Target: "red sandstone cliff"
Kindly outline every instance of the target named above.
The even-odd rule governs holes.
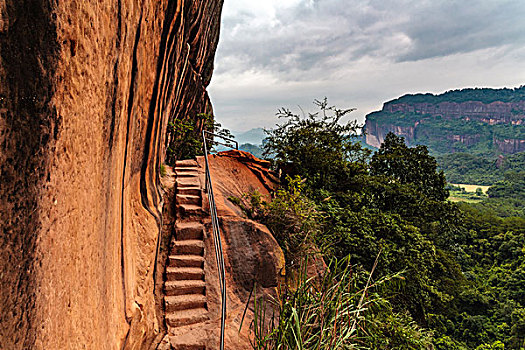
[[[161,200],[158,172],[165,153],[167,122],[174,118],[190,118],[198,113],[209,113],[211,109],[205,88],[210,80],[219,27],[222,0],[144,0],[92,1],[0,0],[0,345],[6,349],[129,349],[148,348],[156,343],[164,331],[157,295],[160,288],[156,282],[157,245],[161,223]]]
[[[412,126],[383,125],[379,125],[375,122],[367,120],[365,126],[366,132],[365,139],[367,144],[377,148],[379,148],[383,142],[387,134],[391,132],[406,139],[409,144],[414,138],[416,125]]]
[[[498,139],[494,138],[494,143],[501,152],[504,153],[511,154],[519,152],[524,152],[525,150],[525,140],[513,139]]]

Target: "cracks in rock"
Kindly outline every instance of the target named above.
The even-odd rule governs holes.
[[[124,299],[124,308],[127,321],[129,325],[131,321],[131,315],[127,315],[126,310],[126,303],[127,289],[126,285],[125,256],[124,236],[125,220],[125,185],[127,173],[128,159],[128,154],[132,122],[133,118],[133,106],[136,83],[136,77],[138,69],[137,58],[137,52],[140,39],[143,14],[141,9],[141,11],[138,24],[135,35],[133,50],[131,74],[128,96],[128,103],[126,123],[126,138],[125,143],[123,165],[121,203],[121,264]],[[119,0],[119,7],[121,2],[120,0]]]
[[[123,294],[123,309],[126,321],[129,325],[129,317],[126,313],[126,295],[125,264],[124,257],[125,253],[124,240],[125,214],[124,216],[125,208],[125,181],[126,175],[127,157],[129,138],[130,121],[128,116],[126,130],[126,138],[124,152],[125,152],[124,156],[122,172],[121,195],[120,227],[121,261],[121,274]],[[117,5],[117,38],[116,44],[118,57],[120,55],[122,36],[122,4],[121,0],[118,0]],[[118,90],[118,73],[116,68],[117,80],[115,86],[115,90]],[[119,60],[117,57],[116,67],[118,67]],[[127,335],[125,340],[124,345],[127,341]]]
[[[117,98],[119,81],[118,76],[118,68],[120,61],[120,54],[122,34],[122,18],[121,11],[122,9],[121,0],[118,0],[117,7],[117,26],[116,49],[116,58],[113,70],[113,86],[111,106],[111,119],[109,135],[108,142],[109,140],[109,151],[111,152],[113,147],[115,127],[116,122],[117,104]]]
[[[158,128],[158,123],[162,122],[162,103],[159,92],[164,82],[163,72],[166,64],[166,55],[169,38],[173,38],[172,28],[178,28],[178,22],[177,18],[178,10],[176,1],[169,1],[163,26],[163,30],[160,43],[157,67],[157,73],[154,85],[148,116],[144,157],[141,170],[140,185],[142,204],[147,210],[151,212],[148,196],[148,182],[152,180],[148,177],[148,167],[149,161],[154,155],[154,168],[157,168],[160,158],[158,154],[152,155],[152,147],[153,146],[152,138],[155,138],[155,142],[159,144],[158,135],[153,130]],[[153,275],[155,290],[157,289],[156,280],[159,250],[160,244],[160,237],[157,243],[157,250],[155,260],[154,271]],[[156,215],[151,213],[157,218],[161,233],[162,230],[162,221],[160,212]],[[159,184],[158,174],[155,174],[155,179]],[[159,148],[157,144],[155,148]]]
[[[151,214],[148,196],[148,182],[156,181],[159,185],[160,181],[157,170],[161,157],[158,150],[161,146],[163,138],[159,133],[158,128],[161,134],[164,130],[163,104],[164,106],[163,96],[165,80],[165,70],[170,68],[176,62],[170,62],[171,52],[174,46],[168,44],[174,40],[176,30],[180,27],[181,21],[179,2],[174,0],[170,0],[166,8],[166,13],[163,24],[163,28],[159,45],[159,50],[156,75],[148,113],[148,117],[146,131],[145,150],[142,163],[140,181],[140,188],[142,204]],[[160,250],[163,243],[163,222],[161,212],[156,216],[152,213],[156,217],[159,228],[159,235],[157,242],[153,272],[154,291],[158,322],[161,328],[161,332],[159,334],[158,341],[159,343],[168,330],[165,328],[162,301],[162,279],[159,275],[159,267]],[[153,177],[151,174],[151,169],[147,166],[153,163]],[[158,197],[162,198],[159,187]]]
[[[131,76],[129,92],[128,101],[128,121],[131,120],[136,82],[136,75],[138,70],[137,55],[138,46],[140,39],[142,22],[142,18],[143,14],[142,15],[142,11],[139,18],[139,23],[137,29],[133,49]],[[128,132],[129,130],[129,121],[128,123]]]

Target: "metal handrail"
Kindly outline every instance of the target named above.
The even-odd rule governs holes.
[[[213,139],[204,138],[206,134],[213,136],[219,137],[223,139],[224,140],[229,141],[235,143],[235,149],[238,150],[238,142],[235,140],[206,130],[203,130],[203,139],[205,139],[214,143],[222,145],[227,147],[234,148],[231,144],[227,144],[219,142]]]
[[[218,268],[221,293],[221,322],[220,345],[220,350],[224,350],[224,337],[226,314],[226,295],[225,272],[224,258],[223,254],[222,245],[219,222],[217,212],[214,196],[210,170],[208,159],[208,154],[207,141],[209,141],[233,148],[231,145],[221,143],[207,138],[206,135],[209,135],[219,137],[225,140],[235,142],[236,146],[235,148],[238,149],[238,144],[235,140],[204,130],[202,132],[205,166],[205,192],[207,192],[211,218],[216,259]]]

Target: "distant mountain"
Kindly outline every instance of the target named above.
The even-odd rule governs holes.
[[[258,158],[262,158],[262,140],[267,136],[263,128],[255,128],[249,130],[245,132],[231,132],[235,137],[234,139],[238,142],[240,150],[246,151],[251,153]],[[213,149],[218,152],[227,150],[230,148],[219,145]]]
[[[255,145],[260,145],[262,144],[262,140],[267,136],[263,128],[254,128],[244,132],[234,132],[235,138],[239,144],[243,144],[247,143]]]
[[[263,159],[263,150],[260,145],[256,145],[248,143],[243,143],[245,144],[240,144],[239,147],[240,150],[248,152],[254,155],[255,157]]]
[[[493,156],[499,154],[512,154],[525,151],[525,86],[512,89],[495,89],[483,88],[455,90],[438,95],[426,94],[405,95],[399,98],[385,103],[381,111],[374,112],[367,115],[365,124],[366,136],[366,143],[375,147],[379,147],[387,133],[391,132],[404,137],[409,145],[423,144],[428,146],[430,151],[435,155],[459,152],[467,152],[473,154]]]

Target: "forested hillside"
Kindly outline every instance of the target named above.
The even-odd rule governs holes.
[[[454,153],[442,155],[436,158],[441,169],[445,172],[448,182],[455,183],[461,183],[483,185],[491,185],[497,181],[502,181],[505,177],[505,173],[509,171],[516,171],[525,170],[525,152],[521,152],[513,155],[495,157],[479,156],[468,153]]]
[[[511,89],[509,88],[498,89],[484,88],[470,88],[458,90],[451,90],[439,95],[429,94],[408,94],[391,101],[391,103],[405,103],[409,104],[418,103],[428,103],[437,104],[443,102],[452,102],[459,103],[471,101],[478,101],[487,104],[497,101],[507,103],[525,101],[525,86]]]
[[[431,154],[440,155],[449,153],[466,152],[480,156],[492,157],[501,154],[512,154],[525,151],[525,86],[513,89],[466,89],[449,91],[440,95],[426,94],[406,95],[399,98],[385,103],[382,110],[368,114],[366,118],[366,142],[370,145],[377,147],[383,142],[385,135],[389,132],[404,137],[407,144],[412,145],[422,144],[427,146]]]

